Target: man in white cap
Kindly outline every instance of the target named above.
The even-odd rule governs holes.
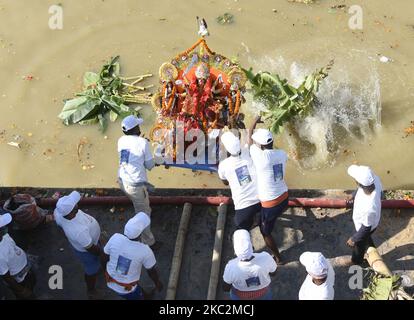
[[[255,130],[258,123],[262,123],[261,118],[257,117],[249,131],[249,137],[250,153],[256,170],[257,180],[258,196],[262,206],[261,215],[261,222],[260,229],[267,247],[272,251],[275,261],[279,264],[283,264],[282,258],[280,254],[277,246],[272,236],[272,232],[277,218],[288,208],[288,188],[285,182],[285,170],[287,159],[287,154],[282,150],[273,148],[273,137],[271,132],[266,129],[259,129]]]
[[[362,265],[366,251],[370,246],[375,247],[371,236],[378,226],[381,218],[381,208],[382,186],[379,177],[375,175],[368,166],[351,165],[348,169],[348,174],[355,180],[358,187],[353,202],[353,216],[352,216],[356,231],[353,236],[348,239],[347,245],[353,248],[352,259],[352,263]]]
[[[150,219],[146,213],[140,212],[128,221],[124,229],[124,234],[117,233],[112,236],[104,248],[104,252],[107,256],[106,275],[107,286],[125,299],[130,300],[141,300],[150,296],[150,294],[144,292],[139,283],[142,266],[147,270],[148,274],[153,281],[158,291],[162,290],[163,286],[159,278],[158,272],[156,268],[156,260],[152,250],[149,246],[139,241],[142,231],[150,225]]]
[[[129,198],[133,204],[135,212],[145,212],[150,218],[151,214],[151,210],[147,188],[148,183],[147,170],[151,170],[155,165],[155,161],[151,152],[149,143],[145,138],[141,137],[140,125],[144,124],[142,119],[131,114],[122,120],[122,130],[124,134],[118,141],[119,167],[118,175],[120,188]],[[151,231],[150,226],[142,232],[142,242],[152,247],[155,243],[155,239]]]
[[[304,252],[299,259],[302,265],[305,267],[308,274],[299,291],[299,300],[334,300],[334,291],[335,273],[329,261],[319,252]]]
[[[36,281],[35,276],[31,269],[31,267],[26,254],[21,248],[17,246],[13,239],[9,236],[7,226],[12,222],[12,217],[10,213],[4,213],[0,215],[0,275],[2,279],[15,295],[17,299],[31,299],[35,298],[33,291]]]
[[[236,228],[250,230],[254,222],[255,215],[261,211],[261,205],[257,195],[256,176],[254,166],[248,152],[245,154],[241,152],[240,141],[232,132],[226,132],[221,136],[221,140],[228,154],[228,158],[220,162],[218,168],[218,175],[225,185],[229,185],[231,189],[235,210],[235,222]]]
[[[237,257],[229,261],[225,268],[223,278],[224,281],[223,288],[226,292],[230,291],[230,298],[233,300],[272,300],[272,291],[270,286],[272,277],[277,269],[277,265],[271,255],[266,252],[257,253],[253,253],[250,235],[247,230],[239,229],[234,232],[233,239],[234,250]]]
[[[63,230],[76,255],[83,265],[85,274],[85,281],[89,298],[94,298],[98,294],[95,288],[97,275],[101,268],[101,261],[102,251],[99,240],[100,240],[101,229],[96,219],[80,210],[78,206],[81,196],[77,191],[73,191],[70,195],[62,197],[58,200],[54,211],[55,221]]]

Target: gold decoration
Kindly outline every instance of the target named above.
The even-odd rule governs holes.
[[[151,103],[155,111],[157,111],[161,109],[162,108],[160,98],[160,93],[156,93],[152,96],[151,101]]]
[[[163,81],[171,81],[175,80],[178,76],[178,71],[176,67],[172,64],[168,62],[164,62],[160,67],[159,72],[160,79]]]
[[[244,72],[238,68],[235,68],[228,73],[229,83],[232,84],[237,84],[239,88],[240,89],[245,86],[245,84],[247,80],[246,76]]]

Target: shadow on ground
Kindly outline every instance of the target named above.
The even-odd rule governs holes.
[[[298,263],[298,258],[303,251],[321,251],[328,259],[351,254],[345,243],[354,230],[350,210],[310,209],[295,208],[287,210],[278,220],[274,231],[274,235],[288,264],[279,267],[272,283],[273,295],[274,299],[297,299],[299,289],[306,275],[304,268]],[[36,288],[36,293],[39,299],[87,299],[82,268],[72,251],[62,231],[53,223],[29,232],[10,231],[17,243],[29,253],[40,257],[36,271],[38,282]],[[195,206],[192,211],[190,226],[185,245],[181,272],[176,299],[206,299],[208,288],[217,215],[216,208]],[[392,270],[407,274],[414,280],[414,211],[396,211],[384,210],[381,225],[373,236],[374,241],[387,264]],[[163,291],[155,295],[154,299],[164,299],[182,210],[182,206],[158,206],[153,208],[152,227],[155,237],[164,244],[155,253],[164,286]],[[109,208],[92,207],[83,210],[96,217],[105,235],[109,236],[116,232],[122,232],[124,225],[133,212],[131,207],[116,207],[114,211]],[[335,299],[358,299],[361,294],[360,290],[351,290],[348,284],[350,276],[347,267],[335,267],[336,276],[335,287]],[[234,256],[231,238],[234,228],[234,210],[229,208],[224,239],[221,269],[221,277],[225,264]],[[55,264],[63,268],[63,290],[50,290],[48,284],[50,276],[49,268]],[[102,293],[104,299],[121,299],[107,288],[101,273],[98,286]],[[257,226],[251,232],[255,250],[264,250],[264,243]],[[151,288],[153,284],[144,270],[140,281],[144,287]],[[227,295],[222,291],[220,282],[217,292],[217,299],[227,299]],[[13,295],[2,286],[0,288],[7,299],[13,299]]]

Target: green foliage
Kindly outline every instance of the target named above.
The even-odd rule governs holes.
[[[224,13],[224,14],[217,17],[216,20],[219,24],[223,25],[228,24],[230,24],[234,22],[234,16],[232,14],[228,13]]]
[[[400,288],[401,284],[401,277],[398,275],[394,275],[391,277],[387,277],[380,274],[372,270],[369,281],[369,284],[367,288],[363,289],[363,293],[362,300],[387,300],[391,299],[392,293]]]
[[[118,117],[124,117],[131,114],[138,115],[137,110],[129,107],[126,103],[147,103],[148,101],[137,99],[130,99],[126,101],[126,89],[120,77],[120,71],[119,56],[117,56],[108,63],[103,66],[99,74],[92,72],[85,72],[83,82],[84,91],[76,94],[76,97],[65,101],[64,107],[58,117],[62,120],[65,125],[69,125],[77,123],[83,125],[99,123],[102,133],[106,130],[108,123],[106,116],[109,112],[109,117],[112,122],[116,121]],[[127,97],[131,97],[128,93]]]
[[[316,94],[319,88],[320,81],[328,76],[328,72],[333,64],[333,60],[325,67],[316,71],[305,78],[301,85],[297,88],[289,84],[286,79],[281,79],[279,75],[266,72],[253,73],[252,69],[247,70],[243,69],[252,87],[253,99],[264,104],[265,110],[262,111],[262,117],[270,122],[270,130],[276,134],[280,133],[284,124],[293,120],[297,117],[303,117],[310,114],[317,102],[316,98]]]

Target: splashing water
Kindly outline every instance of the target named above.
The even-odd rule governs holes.
[[[304,169],[316,169],[328,166],[333,166],[340,152],[348,152],[348,145],[356,141],[363,142],[370,138],[381,125],[381,109],[379,76],[374,66],[367,61],[363,66],[361,60],[357,62],[348,60],[336,61],[334,67],[327,78],[322,81],[317,97],[319,102],[311,115],[287,125],[283,136],[288,142],[291,156]],[[294,86],[298,86],[307,75],[327,63],[325,61],[311,68],[302,66],[294,61],[289,66],[281,56],[275,59],[266,57],[259,61],[251,61],[253,65],[260,66],[264,70],[275,72],[288,79]],[[260,103],[254,101],[251,105],[257,113],[265,107]]]

